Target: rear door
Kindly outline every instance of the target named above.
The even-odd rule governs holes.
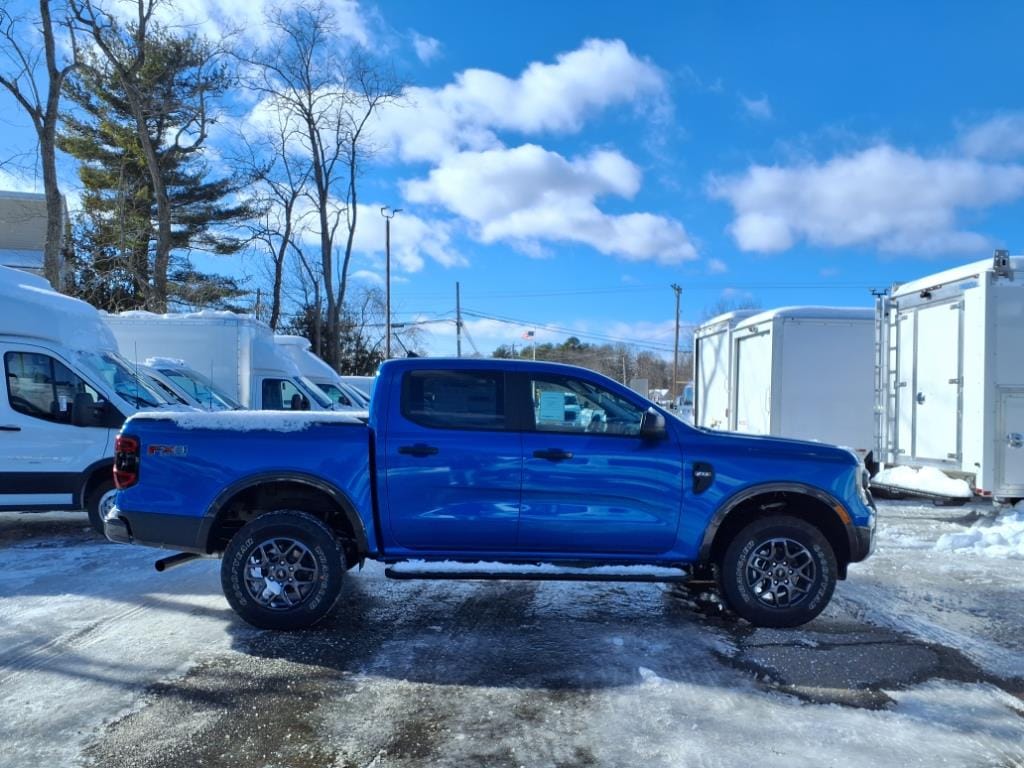
[[[640,421],[647,406],[588,378],[562,375],[533,375],[515,378],[527,386],[525,407],[529,423],[523,435],[523,481],[518,544],[520,551],[592,554],[658,553],[670,550],[676,539],[682,496],[681,449],[671,436],[656,442],[639,438]],[[570,395],[580,404],[582,417],[563,407]]]
[[[956,302],[938,304],[920,308],[916,313],[916,381],[913,398],[914,418],[914,458],[919,460],[942,461],[958,460],[960,452],[959,417],[962,303]]]
[[[515,547],[520,505],[522,474],[522,435],[512,429],[505,372],[485,369],[479,370],[411,370],[403,372],[398,407],[392,406],[384,445],[387,519],[393,539],[400,545],[411,549],[444,551],[477,550],[511,550]]]
[[[999,468],[999,476],[997,480],[997,493],[1004,496],[1017,497],[1024,495],[1024,390],[1001,391],[1000,402],[1000,429],[997,436],[998,451],[1000,455]]]
[[[736,377],[735,397],[736,401],[736,417],[735,430],[739,432],[758,434],[770,434],[771,430],[772,339],[772,334],[768,328],[759,332],[736,338],[736,353],[735,357]]]

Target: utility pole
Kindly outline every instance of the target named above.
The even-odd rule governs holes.
[[[457,347],[457,357],[461,358],[461,348],[462,350],[461,339],[462,324],[461,315],[460,292],[460,284],[457,280],[456,285],[456,307]]]
[[[676,393],[678,370],[679,339],[680,321],[680,304],[681,288],[678,284],[674,283],[670,285],[675,294],[675,331],[674,352],[672,374],[672,380],[669,394],[670,400],[674,400]]]
[[[390,255],[390,220],[402,210],[397,208],[393,210],[387,206],[381,207],[381,215],[385,218],[386,224],[386,318],[385,359],[391,359],[391,342],[392,328],[391,321],[392,317],[391,306]],[[387,213],[391,209],[391,213]]]

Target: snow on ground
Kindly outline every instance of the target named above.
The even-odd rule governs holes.
[[[941,535],[935,545],[935,549],[940,551],[961,552],[969,552],[990,557],[1015,558],[1024,558],[1024,501],[1017,504],[1016,510],[1002,515],[994,521],[983,520],[975,522],[969,529],[961,533],[948,533]]]
[[[939,495],[957,498],[970,498],[974,495],[967,481],[950,477],[937,468],[929,467],[914,468],[905,466],[889,467],[879,472],[872,478],[872,482],[881,485],[887,485]]]
[[[942,535],[964,530],[983,508],[946,509],[896,501],[880,505],[878,550],[867,562],[853,566],[824,616],[798,630],[764,630],[696,610],[680,588],[663,585],[508,582],[394,582],[375,563],[352,575],[336,614],[315,631],[291,634],[256,631],[235,618],[220,593],[217,562],[201,561],[159,575],[151,567],[161,551],[103,543],[74,514],[0,515],[0,734],[4,768],[46,765],[125,766],[556,766],[841,766],[1024,765],[1024,589],[1024,561],[977,557],[934,549]]]

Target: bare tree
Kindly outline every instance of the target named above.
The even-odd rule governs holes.
[[[264,108],[279,114],[301,137],[287,150],[303,157],[309,168],[308,196],[313,208],[320,242],[319,267],[326,304],[325,350],[327,362],[337,368],[341,317],[358,216],[358,178],[364,161],[373,152],[366,129],[371,117],[382,105],[400,98],[403,89],[392,76],[385,74],[360,52],[343,47],[335,15],[323,2],[308,0],[293,7],[273,10],[267,22],[275,32],[273,45],[246,60],[254,74],[251,85],[264,95]],[[338,228],[345,222],[344,248],[336,255]]]
[[[31,36],[24,32],[30,20],[11,16],[7,3],[0,7],[0,48],[7,64],[0,76],[0,85],[7,89],[30,118],[37,135],[47,213],[47,226],[43,265],[45,277],[55,288],[60,289],[60,273],[61,257],[67,236],[66,210],[59,186],[56,167],[56,131],[59,118],[59,101],[64,80],[74,67],[74,61],[58,62],[55,33],[49,0],[40,0],[37,29],[42,39],[42,51],[31,42]],[[45,90],[41,83],[44,67],[46,80]]]

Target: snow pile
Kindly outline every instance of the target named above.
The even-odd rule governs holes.
[[[1015,511],[1001,516],[992,524],[987,521],[979,521],[964,533],[945,534],[941,536],[935,545],[935,550],[956,551],[968,551],[991,557],[1024,559],[1024,501],[1016,505]]]
[[[318,424],[340,424],[363,425],[364,422],[350,413],[337,412],[243,411],[205,412],[199,410],[188,412],[150,412],[138,413],[131,417],[130,422],[136,422],[144,420],[155,421],[171,421],[181,429],[204,429],[248,432],[253,431],[297,432]]]
[[[949,477],[940,470],[932,467],[922,467],[918,469],[904,466],[898,466],[885,469],[875,475],[871,482],[881,485],[893,486],[910,490],[950,497],[969,498],[973,496],[972,490],[966,481]]]

